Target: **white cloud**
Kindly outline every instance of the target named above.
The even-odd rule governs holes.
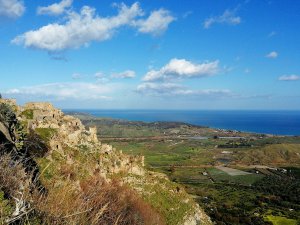
[[[138,85],[138,86],[136,91],[141,94],[150,95],[171,95],[172,92],[173,94],[176,90],[180,90],[182,87],[183,86],[173,83],[157,83],[148,82]]]
[[[273,51],[269,53],[265,56],[268,58],[277,58],[278,57],[278,53],[275,51]]]
[[[25,11],[25,7],[23,1],[19,0],[0,0],[0,17],[17,18],[21,16],[22,16]]]
[[[57,3],[55,3],[51,5],[44,7],[38,7],[37,12],[37,14],[42,15],[52,15],[57,16],[63,14],[66,10],[68,8],[72,5],[73,1],[74,0],[62,0],[61,2]]]
[[[159,35],[163,33],[168,27],[170,23],[174,21],[175,19],[168,10],[160,9],[159,10],[153,11],[147,19],[141,19],[134,22],[133,24],[138,27],[138,31],[142,33],[149,33],[155,35]]]
[[[236,11],[237,10],[225,10],[223,14],[219,16],[211,17],[206,19],[203,24],[204,28],[206,29],[210,28],[213,24],[223,24],[236,25],[241,23],[241,19],[240,17],[235,15]]]
[[[26,87],[11,89],[3,93],[9,96],[19,96],[23,97],[27,96],[30,97],[47,99],[54,100],[65,100],[69,99],[78,100],[102,100],[100,99],[108,100],[112,98],[106,95],[111,93],[111,89],[112,90],[116,88],[112,85],[104,85],[99,83],[95,84],[94,83],[78,82],[69,82],[65,83],[52,83]]]
[[[226,89],[220,89],[222,90],[215,89],[193,90],[189,89],[186,87],[179,84],[173,83],[159,83],[148,82],[140,84],[137,88],[136,91],[141,94],[151,96],[187,96],[191,97],[193,96],[214,97],[224,97],[232,95],[231,91]]]
[[[105,73],[101,72],[97,72],[94,74],[94,78],[96,78],[97,82],[101,83],[105,84],[103,83],[108,83],[110,80],[111,79],[107,77]]]
[[[211,76],[216,74],[219,70],[219,62],[218,60],[211,62],[207,62],[200,64],[193,63],[190,61],[183,59],[179,59],[175,58],[170,60],[170,62],[158,70],[151,70],[147,73],[143,79],[145,81],[146,81],[169,80],[179,78],[191,78],[198,77]]]
[[[300,76],[296,75],[282,75],[284,76],[280,76],[278,79],[278,80],[283,81],[295,81],[300,80]]]
[[[118,73],[114,73],[110,76],[113,78],[123,78],[121,79],[128,78],[134,78],[136,75],[135,71],[130,70],[126,70],[126,71]]]
[[[124,4],[120,5],[118,15],[104,18],[95,15],[95,9],[84,5],[79,14],[75,12],[69,13],[68,20],[65,24],[59,24],[55,23],[44,26],[37,30],[27,32],[11,41],[16,44],[21,44],[27,47],[35,48],[50,51],[59,51],[71,48],[78,48],[84,45],[88,45],[92,41],[103,41],[111,38],[118,27],[130,24],[134,18],[142,13],[138,3],[134,3],[131,7],[128,7]]]
[[[22,45],[27,48],[33,48],[43,50],[50,52],[59,52],[68,49],[75,49],[84,46],[88,46],[93,41],[104,41],[112,38],[118,29],[125,26],[135,27],[139,29],[140,32],[157,34],[165,30],[170,22],[171,18],[167,10],[160,10],[152,12],[148,19],[140,20],[137,19],[145,14],[144,13],[137,2],[128,7],[125,3],[114,5],[118,7],[118,14],[110,17],[101,17],[96,14],[95,9],[88,6],[84,6],[79,13],[72,11],[67,11],[66,21],[63,23],[51,23],[36,30],[32,30],[18,36],[12,40],[12,43]]]

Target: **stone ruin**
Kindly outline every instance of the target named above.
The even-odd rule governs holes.
[[[32,110],[33,112],[33,120],[42,121],[47,120],[51,121],[52,120],[56,120],[58,119],[62,116],[63,112],[62,114],[61,110],[55,109],[52,104],[48,103],[35,103],[31,102],[24,105],[23,110]]]
[[[144,172],[144,156],[129,156],[122,154],[122,152],[115,149],[110,145],[99,142],[97,135],[97,127],[91,127],[87,130],[79,119],[68,115],[64,115],[62,111],[57,109],[50,103],[34,103],[32,102],[27,104],[20,109],[21,113],[27,110],[32,111],[33,115],[32,119],[27,119],[28,123],[28,129],[45,128],[55,129],[56,133],[49,142],[50,147],[52,151],[56,151],[63,155],[64,155],[64,147],[79,148],[84,146],[90,149],[97,149],[105,156],[110,157],[110,159],[103,157],[99,160],[100,164],[95,166],[97,169],[105,164],[105,173],[117,173],[123,171],[128,171],[126,172],[142,175]]]
[[[103,156],[99,160],[100,164],[95,166],[95,168],[103,167],[102,170],[103,175],[111,173],[117,173],[123,171],[140,175],[144,173],[144,156],[129,156],[122,154],[122,151],[118,151],[110,145],[99,142],[97,135],[97,127],[90,127],[86,129],[80,120],[72,116],[66,115],[60,110],[55,108],[51,103],[44,102],[40,103],[31,102],[26,104],[22,107],[18,106],[15,99],[0,99],[0,103],[4,103],[12,106],[16,109],[18,118],[20,120],[26,120],[28,125],[26,130],[34,130],[40,128],[47,129],[51,129],[55,132],[48,142],[51,151],[56,151],[64,156],[64,148],[81,148],[94,149],[100,151]],[[31,114],[30,118],[25,118],[21,114],[27,111]]]

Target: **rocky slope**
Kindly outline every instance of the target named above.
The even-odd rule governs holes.
[[[97,139],[96,128],[86,129],[79,119],[66,115],[48,103],[28,103],[23,107],[17,106],[15,101],[0,99],[0,142],[0,173],[7,175],[0,178],[0,223],[12,223],[24,220],[25,216],[30,223],[67,224],[166,224],[174,225],[179,224],[211,224],[210,220],[183,188],[169,181],[165,175],[145,170],[143,156],[134,157],[126,155],[109,145],[103,144]],[[15,176],[11,175],[12,170],[7,167],[14,162]],[[10,177],[16,181],[12,191]]]

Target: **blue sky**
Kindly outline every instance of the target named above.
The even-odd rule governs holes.
[[[30,101],[49,101],[62,108],[139,109],[300,109],[300,2],[291,0],[248,0],[244,1],[224,0],[196,0],[114,1],[45,0],[41,1],[0,0],[0,92],[5,97],[16,98],[20,104]]]

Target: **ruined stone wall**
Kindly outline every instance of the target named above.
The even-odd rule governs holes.
[[[30,103],[26,103],[24,106],[25,109],[33,109],[46,110],[50,111],[55,109],[51,103],[43,102],[28,102]]]
[[[115,149],[110,145],[106,144],[102,144],[98,141],[97,134],[97,127],[91,127],[87,130],[79,119],[69,115],[65,115],[59,110],[55,108],[49,103],[32,103],[34,102],[25,104],[22,110],[32,110],[33,114],[33,119],[28,120],[28,123],[31,129],[42,128],[52,128],[56,130],[56,133],[49,142],[50,147],[52,151],[56,151],[63,155],[64,155],[64,147],[89,149],[89,151],[99,150],[105,157],[98,160],[103,162],[97,166],[101,168],[101,171],[108,174],[122,172],[120,171],[142,175],[144,172],[144,157],[140,156],[128,156],[123,154]]]
[[[23,110],[33,110],[33,119],[36,120],[40,121],[43,120],[53,120],[52,122],[54,122],[54,120],[57,120],[61,117],[63,113],[59,110],[53,107],[53,105],[49,103],[36,103],[33,102],[25,104]]]

